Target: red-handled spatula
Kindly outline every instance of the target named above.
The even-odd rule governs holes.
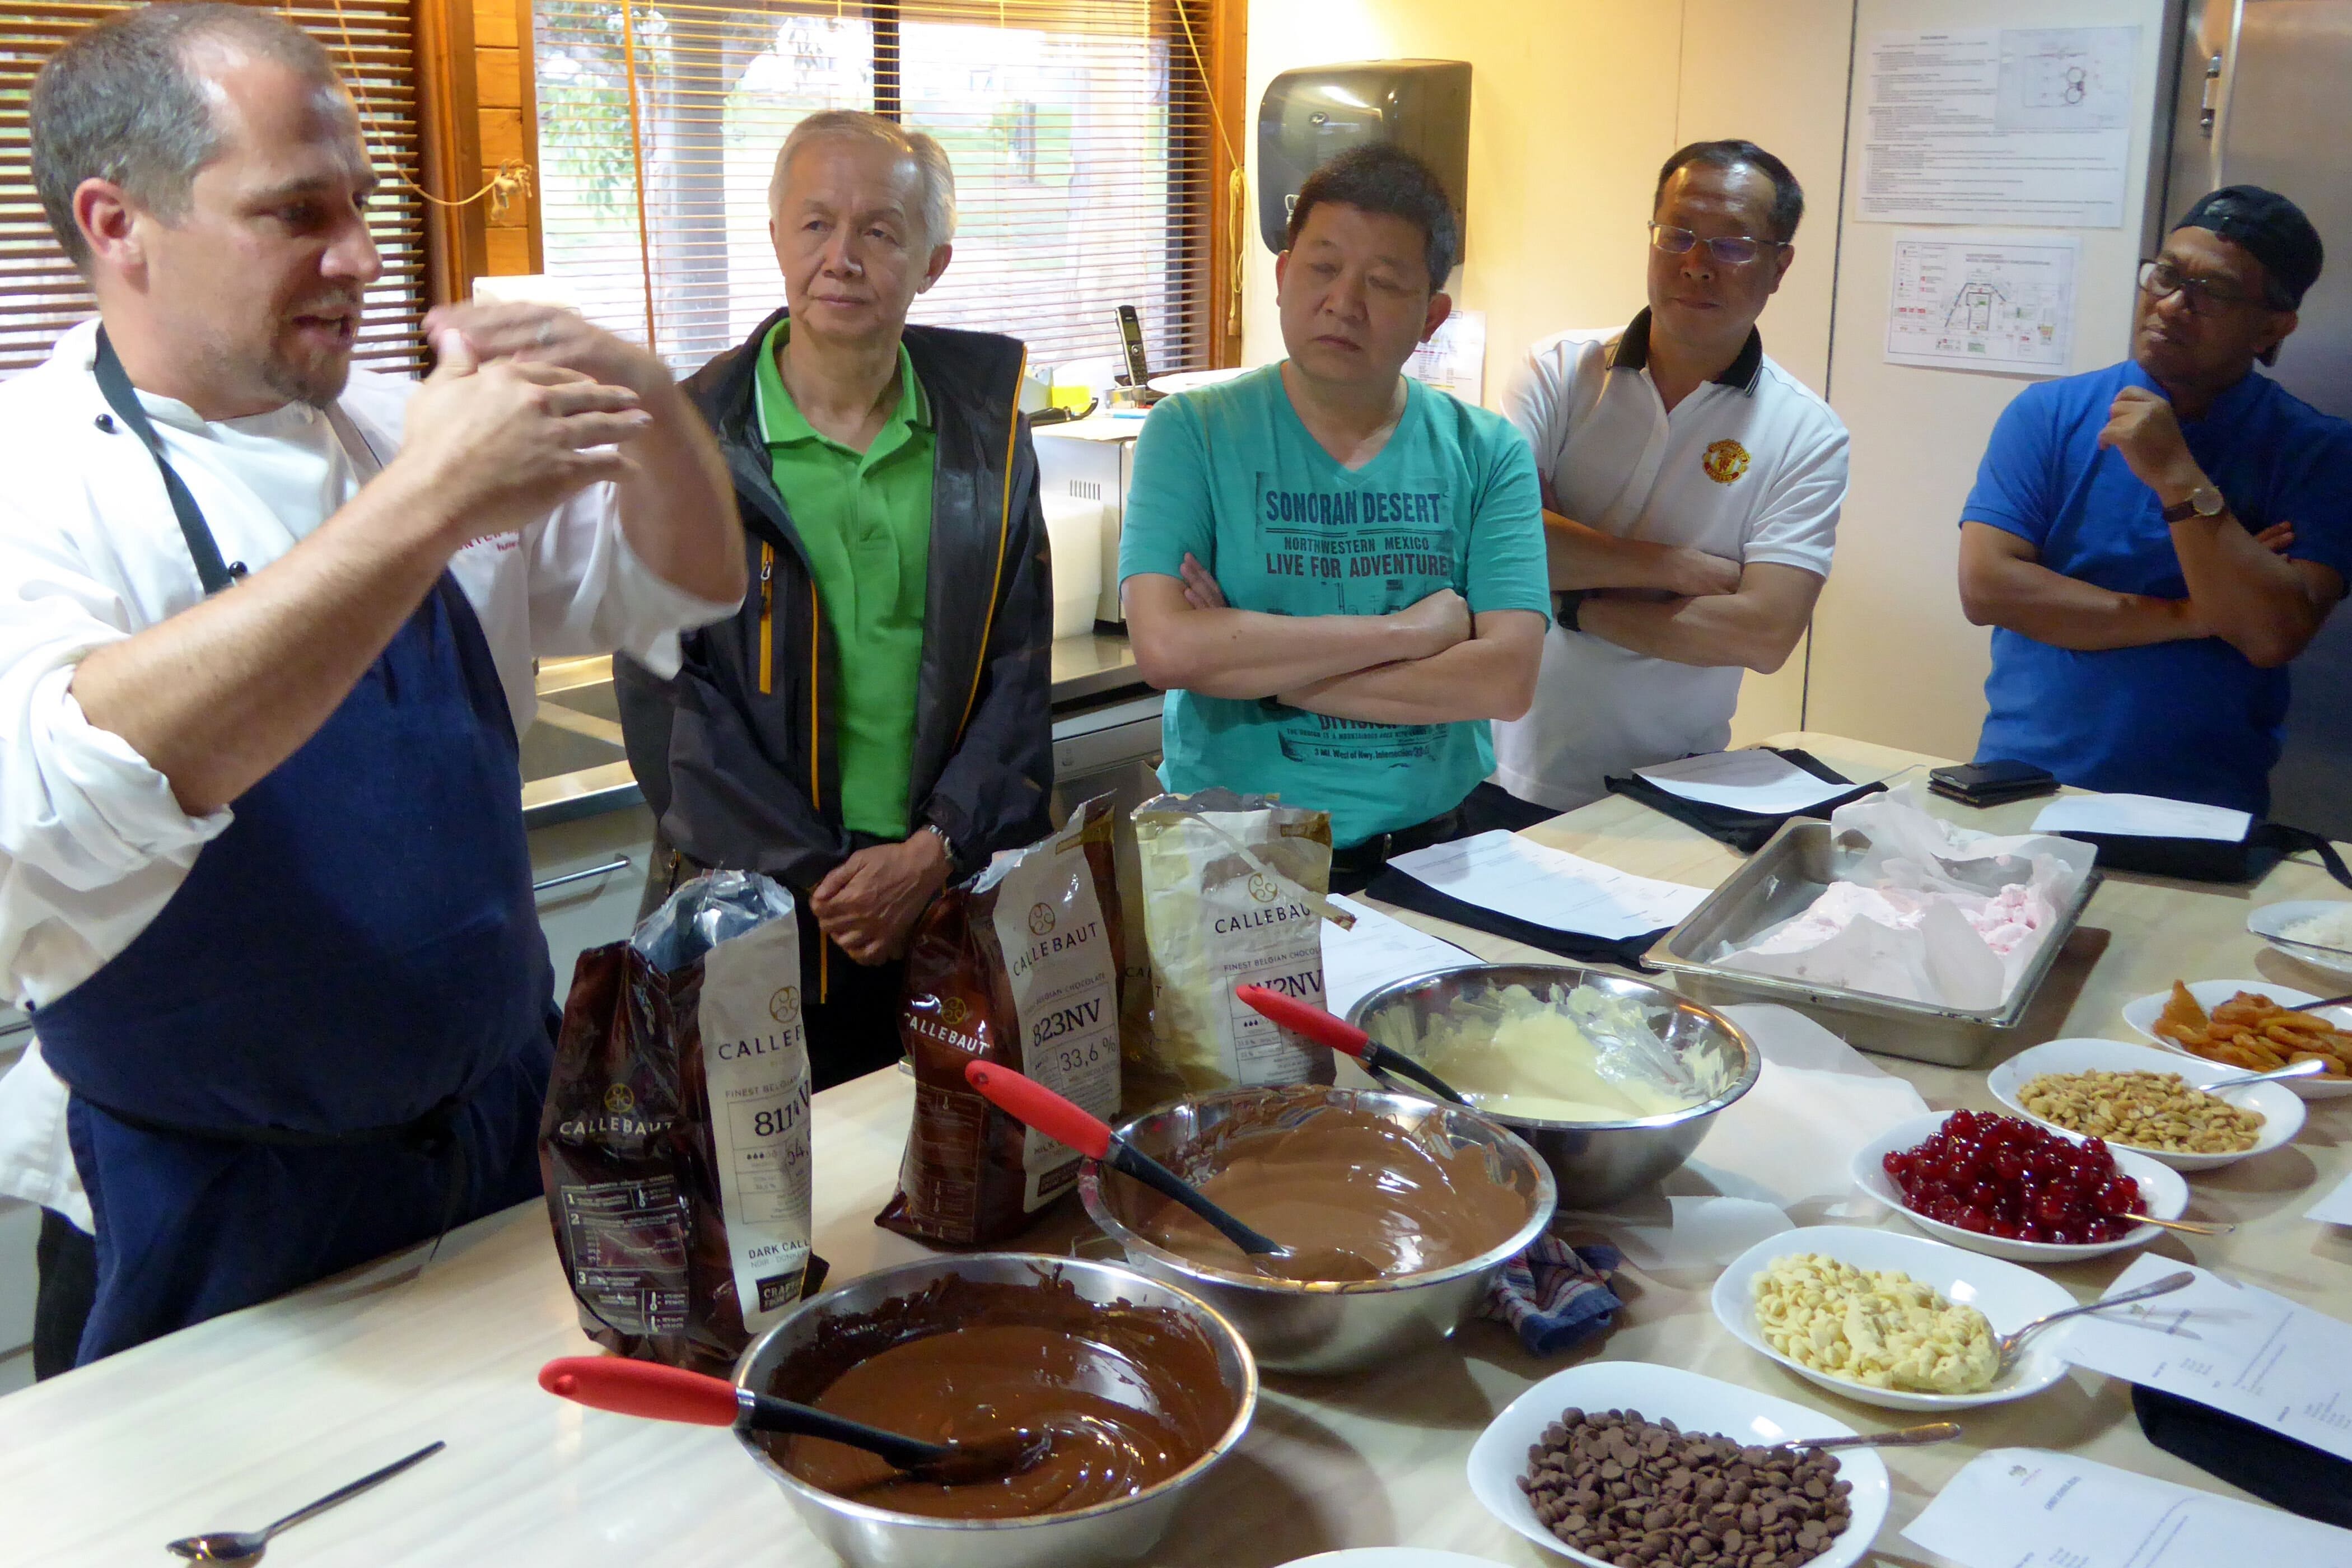
[[[623,1357],[587,1356],[553,1359],[542,1366],[538,1380],[545,1391],[591,1407],[645,1418],[815,1436],[871,1451],[914,1478],[952,1485],[983,1481],[1030,1468],[1049,1450],[1050,1434],[1024,1428],[1002,1429],[943,1445],[920,1441],[800,1404],[745,1390],[717,1377]]]
[[[1338,1016],[1263,986],[1245,984],[1235,987],[1234,996],[1269,1020],[1318,1044],[1357,1058],[1373,1070],[1391,1073],[1412,1079],[1450,1102],[1468,1108],[1472,1103],[1426,1068],[1403,1054],[1374,1041],[1362,1030]]]
[[[1170,1170],[1118,1135],[1105,1121],[1052,1089],[1008,1068],[975,1061],[967,1066],[964,1076],[974,1089],[999,1108],[1028,1126],[1155,1189],[1192,1211],[1252,1258],[1265,1260],[1265,1271],[1288,1279],[1338,1281],[1379,1278],[1382,1271],[1376,1264],[1348,1249],[1333,1247],[1291,1248],[1250,1227]]]

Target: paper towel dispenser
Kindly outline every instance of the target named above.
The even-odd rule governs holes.
[[[1418,155],[1437,173],[1460,218],[1466,218],[1467,129],[1470,107],[1471,64],[1446,60],[1388,60],[1336,64],[1289,70],[1273,79],[1262,100],[1258,123],[1259,201],[1262,238],[1269,250],[1279,254],[1297,192],[1310,172],[1335,154],[1363,142],[1391,142]]]

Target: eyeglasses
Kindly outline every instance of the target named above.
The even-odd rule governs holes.
[[[1786,242],[1737,236],[1708,238],[1704,242],[1715,260],[1726,266],[1741,266],[1754,261],[1766,253],[1786,247]],[[1651,222],[1648,226],[1655,248],[1670,255],[1685,255],[1701,242],[1699,237],[1687,228]]]
[[[2138,273],[2138,287],[2153,300],[2160,300],[2179,293],[2191,316],[2210,316],[2234,307],[2256,302],[2256,298],[2233,284],[2190,277],[2167,260],[2142,260]]]

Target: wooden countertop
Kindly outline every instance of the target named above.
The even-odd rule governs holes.
[[[163,1542],[202,1529],[254,1528],[429,1440],[446,1439],[448,1450],[385,1487],[299,1527],[270,1550],[281,1567],[396,1563],[824,1565],[833,1562],[727,1434],[589,1413],[540,1393],[533,1375],[543,1359],[585,1350],[541,1206],[525,1205],[455,1233],[420,1276],[412,1255],[202,1326],[0,1400],[0,1508],[11,1562],[68,1563],[158,1561]],[[1151,1563],[1263,1568],[1340,1546],[1411,1544],[1459,1551],[1524,1567],[1558,1563],[1490,1519],[1465,1489],[1463,1460],[1485,1422],[1531,1382],[1579,1358],[1534,1362],[1500,1326],[1474,1323],[1444,1349],[1340,1381],[1270,1376],[1248,1439],[1192,1497]],[[2119,1005],[2174,978],[2266,974],[2309,988],[2315,981],[2242,930],[2252,904],[2328,894],[2334,887],[2315,867],[2288,861],[2252,890],[2109,877],[2048,986],[2063,1006],[2032,1034],[2124,1035]],[[2338,1313],[2352,1296],[2352,1237],[2299,1215],[2352,1162],[2352,1099],[2312,1102],[2306,1131],[2288,1148],[2192,1179],[2192,1216],[2240,1224],[2229,1238],[2167,1237],[2154,1247]],[[1896,1496],[1873,1562],[1937,1564],[1895,1533],[1974,1452],[2006,1444],[2060,1447],[2209,1490],[2229,1489],[2143,1440],[2122,1385],[2079,1373],[2037,1398],[1969,1413],[1962,1443],[1886,1454]],[[910,1079],[892,1070],[830,1090],[815,1101],[816,1244],[840,1281],[921,1249],[870,1223],[893,1189],[910,1109]],[[1836,1399],[1747,1351],[1718,1328],[1707,1307],[1708,1277],[1627,1272],[1620,1325],[1580,1356],[1656,1361],[1695,1369],[1822,1408],[1866,1431],[1902,1424],[1904,1415]],[[1631,802],[1612,797],[1534,830],[1537,838],[1633,871],[1712,886],[1738,863],[1732,853]],[[1992,1106],[1982,1074],[1875,1058],[1940,1109]],[[1787,736],[1858,779],[1931,765],[1933,760],[1823,735]],[[2082,1299],[2092,1299],[2128,1256],[2049,1271]],[[2015,830],[2039,808],[2028,801],[1981,812],[1937,805],[1972,826]],[[1528,955],[1517,944],[1406,915],[1488,958]],[[1041,1250],[1064,1251],[1084,1218],[1059,1212],[1028,1241]]]

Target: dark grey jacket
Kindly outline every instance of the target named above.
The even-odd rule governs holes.
[[[685,636],[681,673],[667,682],[629,659],[615,659],[616,687],[630,761],[668,843],[702,866],[765,870],[803,895],[866,839],[843,829],[834,713],[839,661],[856,657],[824,615],[787,498],[778,493],[755,405],[755,358],[780,310],[739,347],[715,357],[684,384],[719,437],[745,527],[752,587],[736,616]],[[914,824],[936,822],[953,840],[959,878],[983,865],[994,850],[1029,844],[1048,831],[1047,795],[1052,782],[1049,679],[1052,592],[1034,447],[1016,406],[1024,348],[1004,336],[909,325],[903,339],[934,418],[936,452],[924,647],[919,674],[909,803]]]

